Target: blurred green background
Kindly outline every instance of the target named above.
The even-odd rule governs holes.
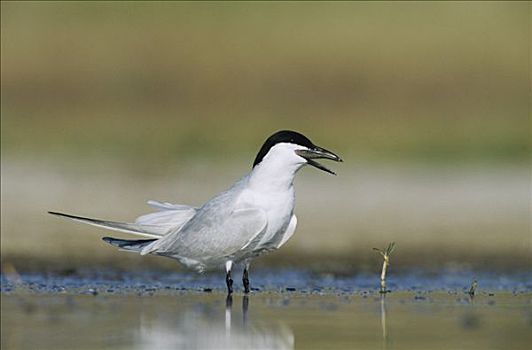
[[[359,268],[379,268],[372,247],[397,241],[396,267],[430,267],[529,268],[532,253],[530,167],[530,2],[338,2],[1,2],[2,261],[14,264],[18,269],[69,268],[97,266],[178,268],[174,262],[152,257],[145,258],[117,252],[98,239],[106,232],[61,221],[45,214],[49,209],[130,222],[148,209],[143,201],[153,199],[198,205],[247,172],[264,139],[278,129],[293,129],[304,133],[316,143],[339,153],[346,162],[334,167],[340,176],[334,178],[307,168],[296,180],[298,227],[295,237],[280,251],[256,262],[260,265],[303,264],[330,271],[349,271]]]

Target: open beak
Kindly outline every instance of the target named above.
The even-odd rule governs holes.
[[[307,160],[307,163],[319,169],[331,174],[336,175],[334,172],[322,165],[313,159],[326,159],[333,160],[337,162],[343,162],[343,160],[337,155],[332,152],[318,146],[314,146],[314,148],[310,149],[300,150],[296,150],[295,153]]]

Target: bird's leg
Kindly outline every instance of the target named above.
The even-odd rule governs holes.
[[[250,291],[249,272],[249,268],[250,264],[249,262],[246,262],[244,267],[242,280],[243,282],[244,290],[245,294],[248,294]]]
[[[231,275],[232,261],[227,261],[226,264],[226,282],[228,293],[228,295],[231,295],[233,293],[233,289],[232,284],[233,286],[233,281],[231,277]]]
[[[243,280],[242,278],[244,289],[244,293],[247,294],[250,292],[250,285],[249,281],[248,270],[246,269],[244,269],[243,276]]]
[[[228,295],[231,295],[233,292],[233,287],[232,289],[233,281],[231,277],[231,273],[229,270],[226,275],[226,283],[227,287]]]

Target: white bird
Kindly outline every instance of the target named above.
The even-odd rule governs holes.
[[[77,221],[112,230],[148,237],[150,239],[131,240],[103,237],[104,241],[123,250],[138,252],[142,255],[152,254],[176,259],[182,264],[199,272],[224,266],[226,270],[226,283],[229,295],[233,292],[231,272],[234,263],[244,263],[243,282],[245,293],[249,293],[249,266],[253,258],[278,249],[293,235],[296,228],[297,219],[294,213],[295,195],[293,183],[297,171],[303,166],[308,164],[334,175],[336,174],[319,163],[315,159],[328,159],[341,162],[341,158],[332,152],[315,145],[305,136],[293,131],[283,130],[271,135],[264,143],[256,157],[251,171],[225,191],[217,195],[198,208],[190,206],[147,201],[157,211],[138,217],[134,223],[127,223],[108,221],[77,216],[56,212],[48,213]]]

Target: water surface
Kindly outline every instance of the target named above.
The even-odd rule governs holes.
[[[375,276],[338,277],[286,270],[281,272],[255,273],[254,280],[255,289],[249,297],[238,293],[227,300],[223,287],[223,279],[218,275],[173,274],[162,276],[143,274],[87,273],[69,276],[23,275],[17,279],[2,277],[2,349],[9,349],[97,349],[347,349],[526,349],[532,340],[532,289],[530,273],[503,276],[479,274],[479,289],[473,298],[466,293],[468,286],[468,273],[427,276],[414,273],[389,279],[392,292],[385,295],[378,294]]]

